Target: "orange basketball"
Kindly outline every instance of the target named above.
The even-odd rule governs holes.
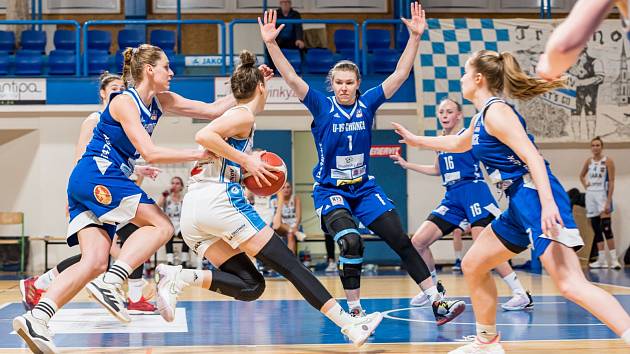
[[[278,192],[284,185],[287,179],[287,168],[283,160],[276,154],[272,152],[264,152],[261,156],[261,160],[275,168],[275,170],[271,172],[279,178],[276,180],[271,179],[273,178],[267,177],[272,186],[268,186],[261,180],[262,187],[258,186],[254,177],[247,173],[247,171],[243,170],[244,180],[244,185],[255,194],[259,196],[269,196]]]

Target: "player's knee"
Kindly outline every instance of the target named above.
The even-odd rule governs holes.
[[[238,297],[236,297],[237,300],[249,302],[254,301],[261,297],[265,290],[266,286],[264,278],[261,277],[262,279],[254,284],[248,284],[248,287],[242,289]]]
[[[463,275],[476,274],[483,272],[482,265],[483,264],[473,257],[469,256],[470,253],[467,253],[462,260],[462,264],[461,264]]]
[[[421,251],[419,250],[424,250],[428,248],[429,247],[428,240],[420,234],[416,234],[412,237],[411,242],[412,244],[415,249]]]
[[[82,257],[80,263],[82,268],[86,270],[89,274],[92,279],[99,275],[107,271],[108,267],[108,257],[98,256],[92,257]]]
[[[168,220],[165,221],[155,226],[160,239],[161,240],[163,244],[165,244],[170,240],[173,238],[174,232],[175,230],[173,224]]]
[[[584,284],[580,284],[580,282],[570,278],[568,277],[564,279],[560,279],[555,283],[560,292],[562,296],[573,302],[577,301],[579,297],[578,293],[580,289],[584,287]]]

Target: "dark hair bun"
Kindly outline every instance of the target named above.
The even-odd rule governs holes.
[[[246,68],[249,67],[253,67],[256,62],[256,57],[254,54],[247,50],[242,50],[239,56],[241,61],[241,66]]]

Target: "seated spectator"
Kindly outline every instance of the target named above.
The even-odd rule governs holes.
[[[301,217],[301,201],[299,197],[293,193],[291,182],[287,181],[278,195],[278,200],[273,222],[273,229],[281,236],[286,238],[288,248],[296,255],[297,249],[297,240],[302,241],[306,236],[300,231]]]

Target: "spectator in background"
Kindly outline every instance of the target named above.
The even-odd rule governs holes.
[[[288,248],[295,254],[297,254],[297,241],[301,241],[304,240],[305,236],[300,229],[302,209],[301,211],[301,198],[293,193],[293,188],[290,181],[286,181],[281,191],[278,195],[277,205],[273,221],[273,229],[281,236],[286,238]]]
[[[164,191],[158,202],[158,204],[164,211],[171,221],[174,227],[174,235],[166,244],[167,263],[174,266],[175,262],[173,243],[173,239],[176,237],[182,238],[180,227],[180,220],[183,197],[184,184],[182,178],[176,176],[171,179],[171,185],[169,189]],[[183,241],[180,259],[183,268],[189,268],[189,246]]]
[[[302,24],[284,24],[285,26],[276,39],[278,44],[281,49],[298,49],[303,53],[305,46]],[[280,6],[277,11],[277,20],[296,20],[301,19],[300,13],[293,9],[292,6],[291,0],[280,0],[279,3]],[[267,53],[266,54],[266,64],[276,71],[275,65]]]

